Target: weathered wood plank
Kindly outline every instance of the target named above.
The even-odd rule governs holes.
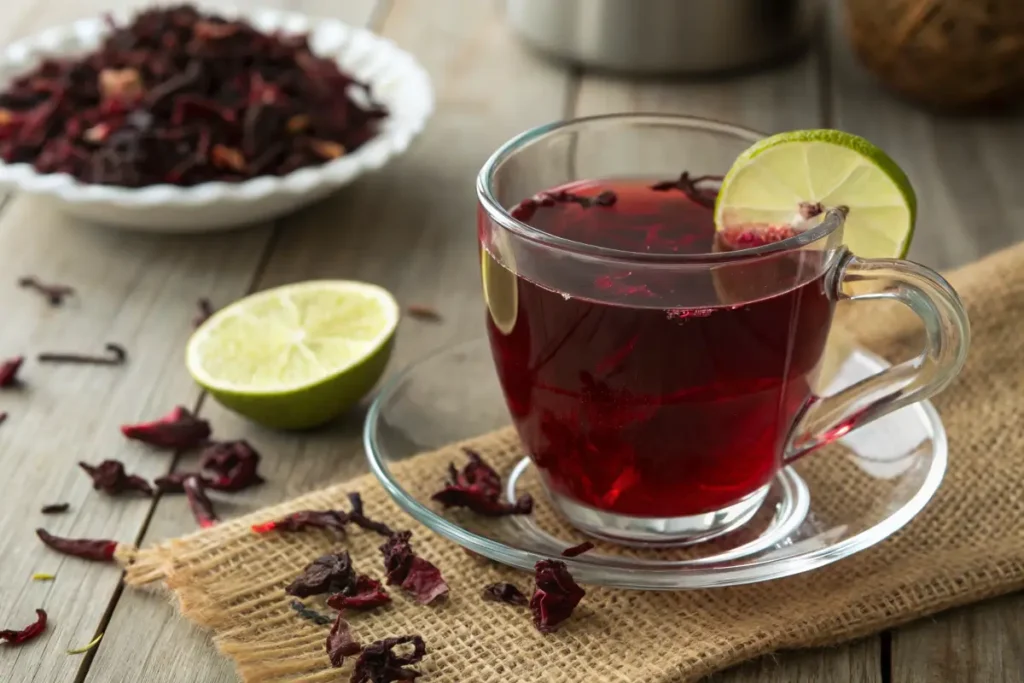
[[[930,620],[922,621],[894,632],[892,643],[893,680],[902,683],[925,683],[933,681],[955,681],[959,683],[1020,683],[1024,676],[1024,595],[1016,595],[957,610]]]
[[[177,237],[132,234],[83,225],[26,196],[12,200],[0,219],[0,298],[5,316],[0,331],[0,355],[33,354],[44,349],[98,351],[108,340],[125,344],[131,357],[126,368],[41,366],[31,359],[24,368],[25,389],[0,396],[0,408],[12,415],[0,432],[0,466],[11,484],[0,503],[0,522],[7,531],[0,540],[0,621],[5,627],[28,623],[36,607],[45,607],[52,618],[44,639],[5,654],[4,681],[78,681],[91,658],[67,657],[63,651],[91,640],[120,584],[116,568],[63,558],[41,546],[32,533],[37,525],[61,535],[136,540],[149,514],[152,501],[136,498],[115,500],[93,491],[87,478],[75,467],[78,460],[123,459],[129,470],[150,478],[169,470],[171,458],[126,442],[118,431],[118,425],[161,415],[176,403],[195,404],[198,394],[181,361],[198,297],[206,295],[219,302],[235,299],[249,288],[272,229],[268,224],[224,235]],[[148,6],[147,0],[90,0],[71,3],[55,1],[24,4],[0,33],[21,35],[107,11]],[[74,285],[80,293],[62,309],[52,309],[32,293],[17,289],[16,278],[28,273]],[[45,518],[37,512],[41,503],[70,501],[70,514]],[[54,583],[32,583],[32,572],[56,573]]]
[[[456,0],[401,0],[389,11],[382,33],[419,57],[434,78],[438,109],[425,134],[406,157],[321,204],[285,220],[257,287],[314,278],[351,278],[375,282],[391,290],[402,303],[430,304],[441,312],[445,319],[437,325],[409,319],[402,321],[391,368],[395,370],[434,347],[484,333],[475,238],[474,176],[487,156],[506,138],[532,125],[561,117],[570,76],[523,53],[507,34],[494,3],[467,3]],[[358,411],[323,429],[300,435],[278,433],[249,424],[207,400],[202,409],[222,437],[244,437],[260,448],[267,485],[241,495],[216,499],[223,517],[241,514],[367,470],[360,445],[362,413]],[[207,636],[195,632],[157,597],[139,592],[124,593],[110,622],[108,639],[89,673],[88,681],[178,681],[184,666],[200,681],[229,681],[235,678],[228,661],[217,655]],[[144,539],[149,542],[190,532],[195,527],[181,497],[161,500]]]

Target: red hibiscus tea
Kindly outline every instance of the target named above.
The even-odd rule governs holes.
[[[699,178],[696,183],[656,183],[652,180],[583,181],[555,188],[513,208],[510,215],[571,249],[573,244],[609,248],[655,260],[642,270],[611,255],[597,266],[574,257],[541,259],[528,249],[499,256],[485,236],[491,220],[481,211],[485,293],[488,301],[487,327],[499,378],[516,428],[559,505],[631,517],[670,519],[704,515],[742,504],[752,513],[780,465],[788,434],[812,396],[812,380],[823,351],[834,306],[824,287],[824,251],[795,249],[716,266],[713,258],[694,267],[670,261],[670,255],[705,255],[747,249],[794,235],[790,227],[745,226],[716,235],[712,214],[714,186]]]

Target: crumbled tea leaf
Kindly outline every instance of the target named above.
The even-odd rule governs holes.
[[[203,14],[191,5],[145,9],[126,26],[114,26],[95,51],[71,58],[48,59],[6,86],[0,96],[0,158],[9,163],[32,163],[40,173],[67,173],[85,183],[140,187],[163,183],[189,186],[212,181],[238,182],[262,175],[284,175],[306,166],[318,166],[358,148],[377,135],[379,121],[387,115],[385,108],[373,102],[367,86],[340,70],[334,58],[313,55],[306,35],[261,32],[246,21]]]
[[[349,594],[343,593],[338,593],[329,597],[326,603],[331,607],[340,610],[346,608],[362,610],[367,610],[390,602],[391,598],[383,587],[380,582],[366,575],[360,575],[357,579]]]
[[[35,291],[46,297],[48,301],[51,305],[56,307],[62,305],[66,297],[74,294],[74,288],[65,285],[53,284],[44,284],[37,278],[33,276],[26,276],[19,278],[18,283],[20,287],[30,289]],[[0,103],[4,99],[0,96]],[[5,126],[7,122],[3,122]]]
[[[469,449],[464,449],[468,458],[468,463],[460,472],[453,464],[449,464],[447,480],[443,489],[432,495],[432,500],[439,502],[445,507],[465,507],[479,514],[493,517],[515,514],[529,514],[533,507],[532,497],[528,494],[523,494],[513,503],[502,502],[500,498],[501,494],[501,478],[495,470],[485,463],[479,454]]]
[[[193,320],[193,327],[198,328],[212,316],[215,310],[210,300],[204,297],[199,299],[197,302],[197,313]]]
[[[211,488],[211,480],[200,473],[184,471],[185,472],[173,472],[155,479],[154,484],[159,491],[163,493],[185,493],[184,482],[190,477],[196,477],[200,479],[206,488]]]
[[[354,656],[361,651],[361,645],[353,638],[348,622],[344,619],[343,615],[339,613],[326,640],[326,651],[333,667],[341,667],[346,657]]]
[[[345,535],[345,526],[348,521],[348,515],[344,511],[336,510],[304,510],[286,516],[280,519],[253,525],[252,530],[257,533],[267,533],[271,531],[297,532],[312,528],[317,529],[328,529],[339,535]]]
[[[41,541],[54,550],[64,554],[88,560],[110,562],[114,561],[114,556],[118,543],[111,540],[87,539],[73,539],[54,536],[43,529],[38,528],[36,532]]]
[[[529,600],[521,590],[511,583],[503,582],[499,582],[485,586],[482,591],[481,595],[484,600],[502,602],[513,605],[522,606],[528,606]]]
[[[332,618],[315,611],[309,608],[299,600],[293,600],[289,603],[293,610],[303,618],[313,622],[319,625],[328,625],[332,623]]]
[[[432,322],[441,322],[443,319],[440,313],[435,309],[429,306],[416,304],[411,304],[406,307],[406,312],[413,318],[420,320]]]
[[[215,472],[218,476],[209,479],[209,488],[221,491],[236,492],[265,482],[258,472],[260,455],[249,443],[243,440],[219,442],[210,445],[201,453],[201,468]]]
[[[0,388],[5,388],[17,386],[19,382],[17,375],[24,361],[24,356],[18,356],[6,360],[0,363]]]
[[[555,560],[542,560],[535,564],[535,573],[536,589],[529,603],[535,625],[541,633],[553,633],[563,621],[568,619],[575,607],[585,595],[585,591],[576,583],[563,562]]]
[[[308,597],[314,595],[329,593],[337,593],[351,591],[356,584],[357,579],[352,564],[350,554],[346,551],[341,551],[337,553],[325,555],[318,558],[306,567],[301,575],[285,588],[285,592],[296,597]]]
[[[383,553],[387,585],[400,585],[402,589],[412,594],[420,604],[427,604],[447,594],[449,589],[438,568],[428,561],[416,555],[410,545],[411,531],[402,531],[392,535],[379,549]]]
[[[426,654],[426,647],[423,638],[417,635],[408,635],[377,641],[365,647],[357,660],[350,683],[391,683],[395,681],[405,681],[414,680],[421,674],[417,671],[406,667],[420,662]],[[405,655],[396,654],[394,650],[398,645],[413,644],[413,651]]]
[[[587,541],[565,549],[561,553],[562,557],[572,558],[580,555],[593,549],[595,546],[591,541]]]
[[[66,513],[70,508],[70,503],[58,503],[54,504],[44,505],[41,509],[41,514],[59,514]]]
[[[532,218],[537,209],[541,207],[549,207],[559,204],[574,203],[584,208],[589,208],[593,206],[608,207],[614,206],[618,199],[615,192],[608,190],[603,191],[594,196],[581,195],[564,190],[559,190],[554,192],[544,192],[522,201],[511,210],[512,217],[521,221],[526,221]]]
[[[118,495],[127,491],[137,491],[151,497],[154,492],[152,486],[144,479],[136,475],[128,475],[122,462],[115,460],[106,460],[95,466],[82,462],[78,465],[92,478],[94,489],[102,491],[110,495]]]
[[[465,507],[480,515],[495,517],[517,514],[531,514],[533,507],[533,500],[531,494],[523,494],[513,503],[502,502],[496,498],[489,497],[480,490],[450,486],[446,487],[432,495],[432,499],[440,503],[445,507]]]
[[[211,436],[211,430],[208,422],[196,417],[182,406],[177,406],[166,416],[154,421],[122,426],[121,431],[127,438],[139,441],[158,448],[173,450],[182,450],[199,446]]]
[[[67,650],[67,655],[74,655],[83,654],[95,648],[99,644],[105,634],[101,633],[87,644],[81,647]]]
[[[31,576],[33,581],[53,581],[56,577],[55,575],[46,573],[36,573]]]
[[[45,352],[38,355],[37,360],[42,363],[62,363],[104,365],[123,365],[127,359],[127,352],[122,345],[114,343],[106,343],[105,348],[108,355],[102,356],[63,352]]]
[[[364,512],[363,503],[359,492],[351,492],[347,494],[353,509],[349,514],[349,521],[364,529],[375,532],[385,537],[390,538],[395,532],[385,524],[367,517]]]
[[[710,183],[719,183],[723,180],[723,176],[709,175],[691,177],[688,172],[683,171],[678,179],[662,181],[652,185],[650,189],[656,191],[663,191],[678,190],[684,193],[689,200],[706,208],[713,209],[718,191],[718,187],[706,188],[699,188],[699,184]]]
[[[185,477],[183,484],[183,489],[194,517],[201,528],[208,528],[218,523],[219,519],[216,515],[212,503],[206,494],[203,480],[197,476]]]
[[[37,637],[45,630],[47,622],[47,613],[42,609],[36,609],[37,618],[35,622],[19,630],[0,630],[0,639],[11,645],[19,645],[29,641]]]

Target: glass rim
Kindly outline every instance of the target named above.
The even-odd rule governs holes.
[[[597,123],[622,121],[641,122],[686,127],[713,133],[723,133],[746,139],[752,144],[765,137],[764,133],[712,119],[687,115],[636,112],[593,115],[544,124],[527,130],[506,141],[487,159],[477,176],[476,187],[478,200],[490,218],[503,228],[524,239],[542,246],[579,255],[624,262],[636,262],[650,264],[719,264],[755,259],[769,255],[797,250],[826,237],[842,225],[845,219],[844,213],[835,209],[827,209],[818,225],[783,240],[752,248],[726,252],[695,254],[663,254],[628,251],[578,242],[542,231],[515,218],[497,199],[492,189],[494,177],[499,166],[522,149],[552,134]]]

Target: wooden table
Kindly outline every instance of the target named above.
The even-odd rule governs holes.
[[[161,596],[121,589],[112,567],[64,559],[40,546],[32,530],[43,523],[55,533],[149,543],[191,531],[195,526],[182,498],[114,499],[95,493],[73,463],[116,457],[147,478],[187,464],[125,442],[116,426],[164,414],[175,403],[193,407],[213,422],[219,435],[250,439],[264,455],[268,484],[219,506],[225,514],[240,514],[366,470],[359,440],[362,414],[353,414],[328,429],[300,437],[253,427],[204,398],[187,375],[181,359],[197,297],[207,296],[220,305],[256,290],[309,278],[352,278],[381,283],[403,301],[433,305],[445,315],[443,325],[403,321],[391,369],[396,369],[439,346],[482,334],[473,227],[475,174],[488,154],[508,137],[535,124],[572,116],[626,110],[682,112],[723,119],[766,131],[829,126],[861,133],[892,152],[917,186],[922,207],[913,257],[937,268],[966,262],[1024,236],[1024,119],[956,120],[932,117],[887,95],[855,66],[832,18],[831,34],[801,61],[772,71],[721,82],[673,83],[630,81],[558,67],[523,50],[506,29],[496,2],[472,0],[260,0],[260,5],[276,5],[367,25],[414,53],[433,75],[439,107],[425,134],[407,157],[329,199],[289,218],[233,233],[183,238],[136,235],[80,225],[30,198],[7,197],[0,215],[0,356],[49,349],[100,349],[108,340],[124,343],[133,355],[126,369],[29,365],[26,390],[0,396],[10,418],[0,431],[0,472],[5,484],[0,510],[0,627],[21,626],[44,604],[53,621],[45,637],[27,648],[0,648],[0,680],[39,683],[237,680],[230,663],[216,653],[207,636],[181,620]],[[1024,681],[1024,598],[1014,595],[831,650],[784,654],[716,676],[718,682],[764,681],[858,683],[946,681]],[[5,7],[0,39],[8,40],[121,5],[142,5],[141,0],[27,0]],[[75,284],[81,294],[61,310],[14,286],[18,276],[30,273]],[[36,510],[52,501],[70,501],[71,513],[44,521]],[[98,650],[81,658],[64,654],[102,631],[107,633]],[[33,572],[56,573],[53,583],[30,582]]]

